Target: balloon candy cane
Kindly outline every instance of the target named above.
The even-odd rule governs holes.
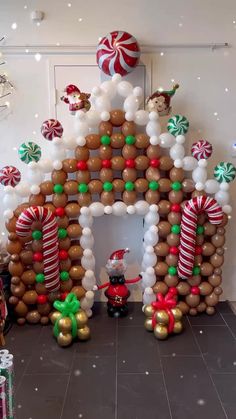
[[[18,236],[23,237],[29,235],[33,221],[38,221],[42,222],[43,246],[43,258],[44,268],[45,282],[45,286],[49,292],[57,291],[60,286],[59,272],[58,241],[58,228],[57,223],[55,217],[51,211],[46,208],[39,206],[32,206],[22,212],[16,223],[16,232]]]
[[[213,224],[221,224],[223,217],[223,213],[221,208],[218,204],[215,199],[209,197],[203,196],[199,196],[187,201],[185,206],[183,212],[181,224],[180,243],[180,248],[178,266],[178,274],[180,278],[185,279],[189,278],[192,274],[193,267],[194,263],[195,249],[196,245],[196,237],[197,219],[198,215],[204,212],[208,215],[209,221]]]

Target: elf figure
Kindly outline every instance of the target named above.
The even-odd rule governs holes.
[[[66,95],[61,97],[61,100],[68,104],[69,104],[69,110],[72,115],[74,115],[78,110],[87,111],[90,109],[91,105],[88,99],[90,98],[90,94],[85,93],[81,92],[79,88],[76,86],[71,84],[66,87],[64,91],[65,91]]]
[[[127,264],[124,258],[124,254],[129,252],[128,248],[125,249],[120,249],[113,252],[107,262],[106,266],[106,270],[109,276],[109,282],[105,283],[100,286],[95,285],[93,289],[98,290],[106,288],[105,295],[108,299],[107,306],[108,315],[112,317],[125,317],[128,313],[128,307],[127,300],[130,296],[130,292],[125,284],[132,284],[137,282],[143,277],[140,275],[134,279],[126,280],[124,274],[127,268]]]
[[[171,110],[172,109],[170,105],[171,99],[174,95],[176,91],[179,87],[179,84],[175,84],[172,89],[172,90],[168,91],[158,90],[154,92],[151,96],[146,99],[146,108],[149,112],[153,111],[157,111],[158,112],[160,116],[162,116],[170,114]]]

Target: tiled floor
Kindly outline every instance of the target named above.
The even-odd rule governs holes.
[[[13,327],[7,337],[7,346],[15,356],[16,384],[16,419],[163,419],[207,419],[236,418],[236,317],[226,303],[221,303],[217,314],[212,317],[205,315],[185,319],[185,330],[181,335],[172,337],[165,341],[157,341],[152,333],[148,333],[143,326],[144,316],[139,303],[134,304],[130,303],[130,313],[127,318],[118,320],[108,318],[104,304],[96,305],[94,318],[90,320],[92,339],[87,342],[74,343],[70,348],[61,349],[52,337],[52,328],[36,326]]]

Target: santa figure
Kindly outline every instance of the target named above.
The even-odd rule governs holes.
[[[95,285],[93,289],[98,290],[106,288],[105,295],[108,299],[107,306],[108,315],[112,317],[123,317],[127,315],[128,311],[128,307],[127,300],[130,295],[130,292],[125,284],[132,284],[137,282],[143,277],[140,275],[134,279],[126,280],[124,274],[127,268],[127,264],[124,258],[125,253],[129,252],[128,248],[125,249],[120,249],[113,252],[107,262],[106,266],[106,270],[109,276],[109,282],[105,283],[100,286]]]
[[[149,112],[154,111],[158,112],[159,116],[164,116],[170,114],[172,109],[170,105],[171,103],[171,99],[174,95],[176,91],[179,87],[179,84],[175,84],[172,89],[173,90],[167,91],[165,91],[160,89],[154,92],[151,96],[146,99],[146,108]]]
[[[68,104],[69,104],[69,110],[72,115],[74,115],[78,110],[87,111],[90,109],[91,105],[88,99],[90,98],[90,94],[85,93],[81,92],[79,88],[76,86],[72,84],[71,84],[66,87],[64,91],[65,91],[66,95],[61,97],[61,100]]]

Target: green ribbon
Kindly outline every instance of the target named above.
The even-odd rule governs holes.
[[[53,303],[54,308],[60,312],[61,313],[60,317],[56,320],[53,330],[54,336],[57,338],[60,332],[58,323],[61,318],[68,317],[71,319],[72,325],[72,336],[74,339],[77,335],[77,324],[76,320],[75,315],[78,311],[80,308],[80,303],[74,293],[69,293],[64,301],[60,301],[58,300]]]

